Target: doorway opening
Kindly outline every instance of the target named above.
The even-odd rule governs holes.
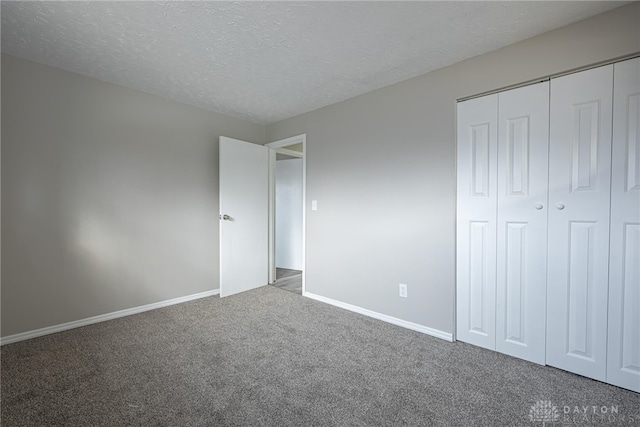
[[[266,144],[269,149],[269,284],[304,296],[305,246],[306,165],[305,153],[306,147],[306,135],[301,135]]]

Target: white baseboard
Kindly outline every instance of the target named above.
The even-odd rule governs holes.
[[[453,337],[452,333],[449,333],[410,322],[390,316],[379,313],[353,305],[318,295],[306,291],[303,296],[322,302],[376,319],[402,327],[419,332],[451,342],[453,342]]]
[[[168,300],[113,312],[52,326],[7,336],[0,338],[0,345],[4,345],[37,337],[97,323],[136,314],[197,299],[213,296],[219,294],[219,289],[208,291]]]

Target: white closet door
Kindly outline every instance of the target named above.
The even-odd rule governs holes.
[[[549,218],[547,312],[547,364],[603,381],[606,373],[609,234],[613,65],[609,65],[551,80],[549,175]]]
[[[457,190],[457,339],[476,345],[495,350],[495,285],[496,263],[497,153],[497,106],[498,94],[458,103]]]
[[[496,350],[517,357],[541,364],[545,364],[545,349],[547,233],[548,161],[549,119],[549,83],[545,82],[499,93],[498,150],[497,266]]]
[[[611,230],[609,297],[609,318],[607,382],[640,392],[640,58],[615,64],[612,165],[611,202]]]

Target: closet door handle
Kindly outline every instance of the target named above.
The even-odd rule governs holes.
[[[565,207],[565,205],[561,203],[557,203],[559,204],[556,204],[556,208],[559,210],[563,210]]]
[[[539,203],[537,204],[535,204],[535,209],[537,210],[541,210],[543,209],[543,205]]]

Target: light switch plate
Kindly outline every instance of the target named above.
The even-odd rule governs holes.
[[[317,211],[318,209],[318,205],[317,200],[312,200],[311,206],[312,210],[313,211]]]
[[[403,298],[407,298],[408,296],[408,286],[405,284],[399,284],[399,296]]]

